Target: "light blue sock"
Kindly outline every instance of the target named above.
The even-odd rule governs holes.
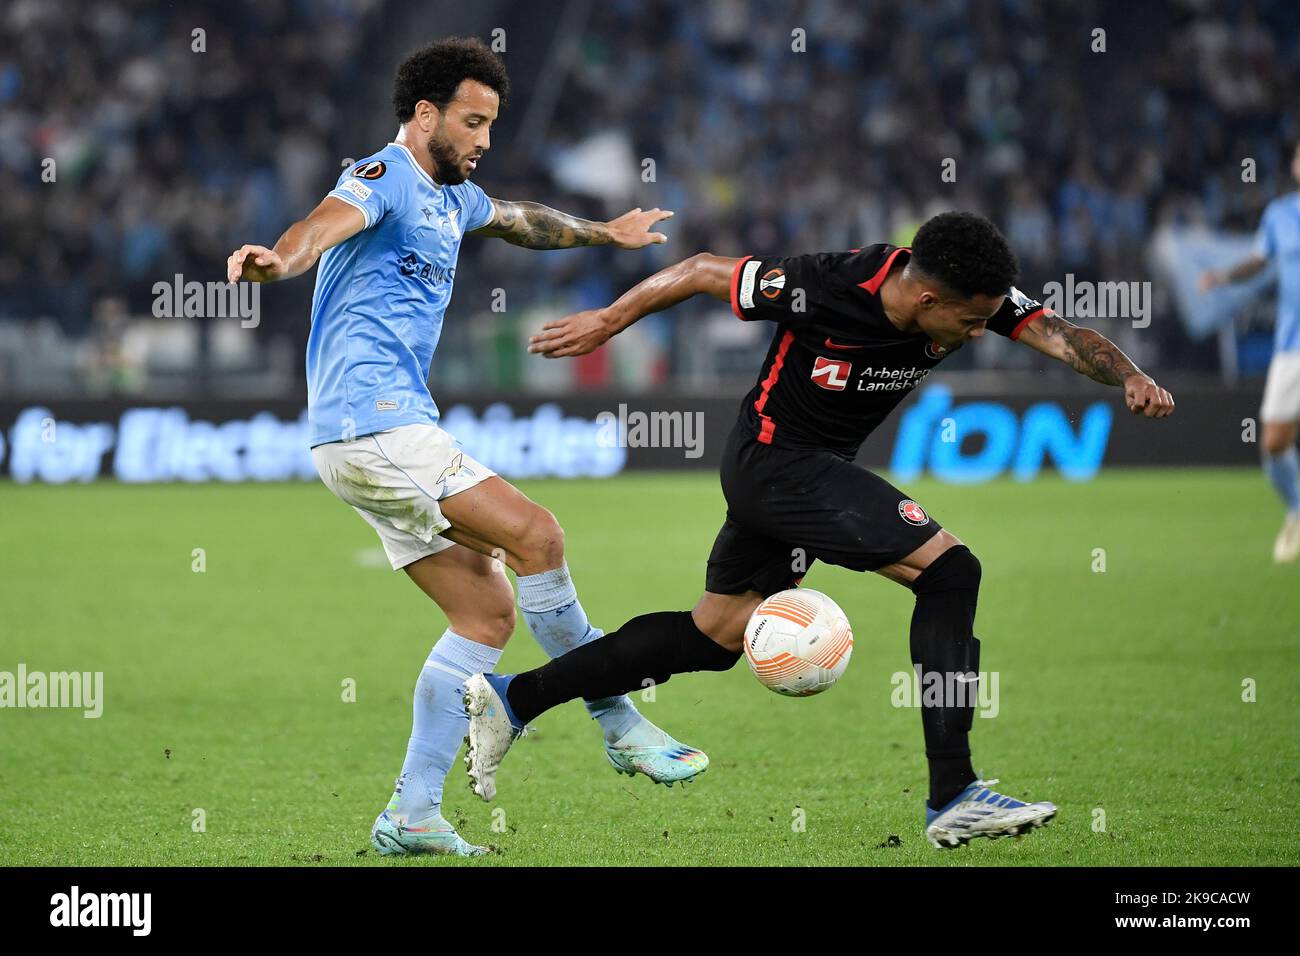
[[[1281,454],[1276,456],[1265,453],[1263,457],[1264,468],[1278,493],[1285,503],[1289,512],[1300,512],[1300,487],[1298,487],[1298,473],[1300,473],[1300,458],[1294,445]]]
[[[503,651],[470,640],[448,629],[433,647],[416,684],[413,706],[413,725],[404,764],[387,811],[401,822],[411,824],[422,822],[441,812],[443,783],[467,730],[468,720],[463,703],[463,681],[473,674],[492,672]]]
[[[600,637],[603,632],[591,626],[578,598],[566,563],[559,568],[517,578],[519,605],[531,632],[548,657],[553,659]],[[614,742],[643,720],[628,697],[624,696],[584,701],[587,710],[600,724],[607,742]]]

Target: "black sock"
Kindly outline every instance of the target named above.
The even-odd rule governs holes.
[[[972,635],[982,568],[978,560],[963,544],[946,550],[918,576],[911,586],[917,598],[911,624],[910,638],[911,658],[917,669],[923,704],[921,711],[930,776],[929,806],[940,809],[976,778],[971,761],[969,741],[978,682],[957,683],[954,674],[979,673],[979,641]],[[945,693],[939,706],[925,706],[927,687],[936,683]],[[958,696],[949,696],[947,691],[955,691]]]
[[[598,699],[617,696],[648,686],[647,680],[657,685],[667,682],[673,674],[696,671],[725,671],[735,664],[741,653],[726,650],[697,628],[689,611],[651,613],[633,619],[617,630],[573,650],[539,668],[515,676],[507,688],[508,701],[517,719],[525,724],[552,707],[574,698]]]

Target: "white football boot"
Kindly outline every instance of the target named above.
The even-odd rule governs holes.
[[[505,690],[513,675],[474,674],[465,683],[464,704],[470,719],[465,761],[471,790],[487,802],[496,796],[495,776],[512,743],[527,731],[511,710]],[[611,766],[620,773],[633,776],[639,773],[670,788],[677,783],[684,785],[708,769],[710,759],[704,752],[678,741],[642,717],[638,723],[615,742],[605,744],[606,756]]]
[[[464,760],[470,780],[470,789],[485,801],[492,801],[496,795],[495,776],[512,743],[525,732],[525,727],[514,723],[509,707],[502,695],[506,681],[501,676],[481,673],[473,675],[465,681],[464,706],[470,718],[467,740],[468,747]]]
[[[1273,553],[1273,559],[1275,563],[1287,563],[1294,562],[1300,554],[1300,512],[1290,512],[1287,517],[1275,541]]]
[[[976,837],[998,838],[1006,836],[1019,836],[1052,821],[1058,808],[1050,802],[1027,804],[989,789],[997,780],[977,781],[968,786],[942,809],[933,811],[926,803],[926,836],[932,846],[943,849],[963,846]]]

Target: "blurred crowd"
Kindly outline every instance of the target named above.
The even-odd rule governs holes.
[[[367,38],[381,32],[381,0],[269,0],[257,3],[143,4],[111,0],[86,4],[27,0],[7,0],[0,13],[0,340],[13,339],[13,324],[26,321],[26,339],[56,342],[50,322],[72,343],[95,343],[78,373],[116,389],[136,379],[121,366],[121,332],[129,315],[149,315],[157,281],[220,279],[233,241],[273,241],[288,222],[311,208],[336,177],[347,125],[344,109],[373,76],[363,54]],[[309,286],[291,291],[291,303],[301,316],[312,292]]]
[[[904,243],[927,216],[952,207],[983,212],[1001,225],[1022,259],[1024,289],[1034,294],[1070,273],[1078,280],[1148,280],[1147,248],[1152,231],[1165,223],[1252,232],[1266,203],[1291,184],[1284,142],[1299,132],[1295,93],[1300,87],[1300,5],[1290,0],[1250,2],[1056,3],[1034,0],[936,0],[866,4],[850,0],[685,2],[626,0],[600,5],[565,100],[581,105],[561,117],[559,144],[614,130],[629,138],[632,157],[656,157],[659,195],[680,212],[672,227],[681,246],[730,254],[845,248],[883,239]],[[1175,321],[1158,322],[1140,338],[1124,323],[1096,321],[1155,367],[1214,362],[1213,348],[1194,350]],[[1011,353],[989,349],[960,359],[1013,361]],[[1255,182],[1242,183],[1242,161],[1255,159]],[[1157,309],[1171,309],[1157,287]]]
[[[926,216],[951,207],[981,211],[1000,224],[1021,256],[1026,291],[1056,280],[1148,280],[1147,247],[1154,228],[1169,223],[1250,232],[1268,200],[1288,187],[1283,141],[1296,134],[1295,90],[1300,89],[1300,5],[1291,0],[1054,3],[1047,0],[708,0],[603,0],[591,4],[581,35],[532,75],[516,75],[512,110],[532,114],[537,92],[556,84],[551,108],[512,127],[537,141],[495,144],[477,179],[489,191],[605,218],[633,205],[672,207],[671,245],[638,255],[591,249],[540,256],[493,243],[465,242],[445,349],[470,361],[492,342],[492,332],[454,330],[456,311],[502,325],[501,355],[517,346],[521,316],[598,305],[659,265],[704,249],[726,255],[803,252],[907,239]],[[148,313],[154,281],[219,278],[226,254],[241,241],[270,242],[330,187],[343,161],[379,147],[395,126],[387,109],[392,64],[374,57],[400,20],[393,0],[273,0],[150,8],[115,0],[86,5],[79,15],[42,0],[9,0],[0,20],[0,327],[42,320],[71,340],[107,339],[123,314]],[[662,381],[689,364],[699,302],[650,327],[635,380]],[[1213,363],[1169,320],[1141,339],[1096,322],[1154,367]],[[265,333],[304,342],[311,283],[306,280],[267,292]],[[483,375],[465,376],[464,385],[527,385],[510,361],[490,361]],[[510,310],[495,315],[487,302],[509,274]],[[1241,181],[1245,158],[1255,160],[1255,182]],[[982,361],[1013,361],[995,348]]]

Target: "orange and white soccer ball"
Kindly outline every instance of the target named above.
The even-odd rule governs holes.
[[[834,601],[820,592],[799,588],[782,591],[769,597],[756,608],[746,626],[744,648],[747,661],[758,680],[773,691],[788,696],[810,696],[826,690],[840,678],[848,666],[853,646],[852,630],[846,616]]]

